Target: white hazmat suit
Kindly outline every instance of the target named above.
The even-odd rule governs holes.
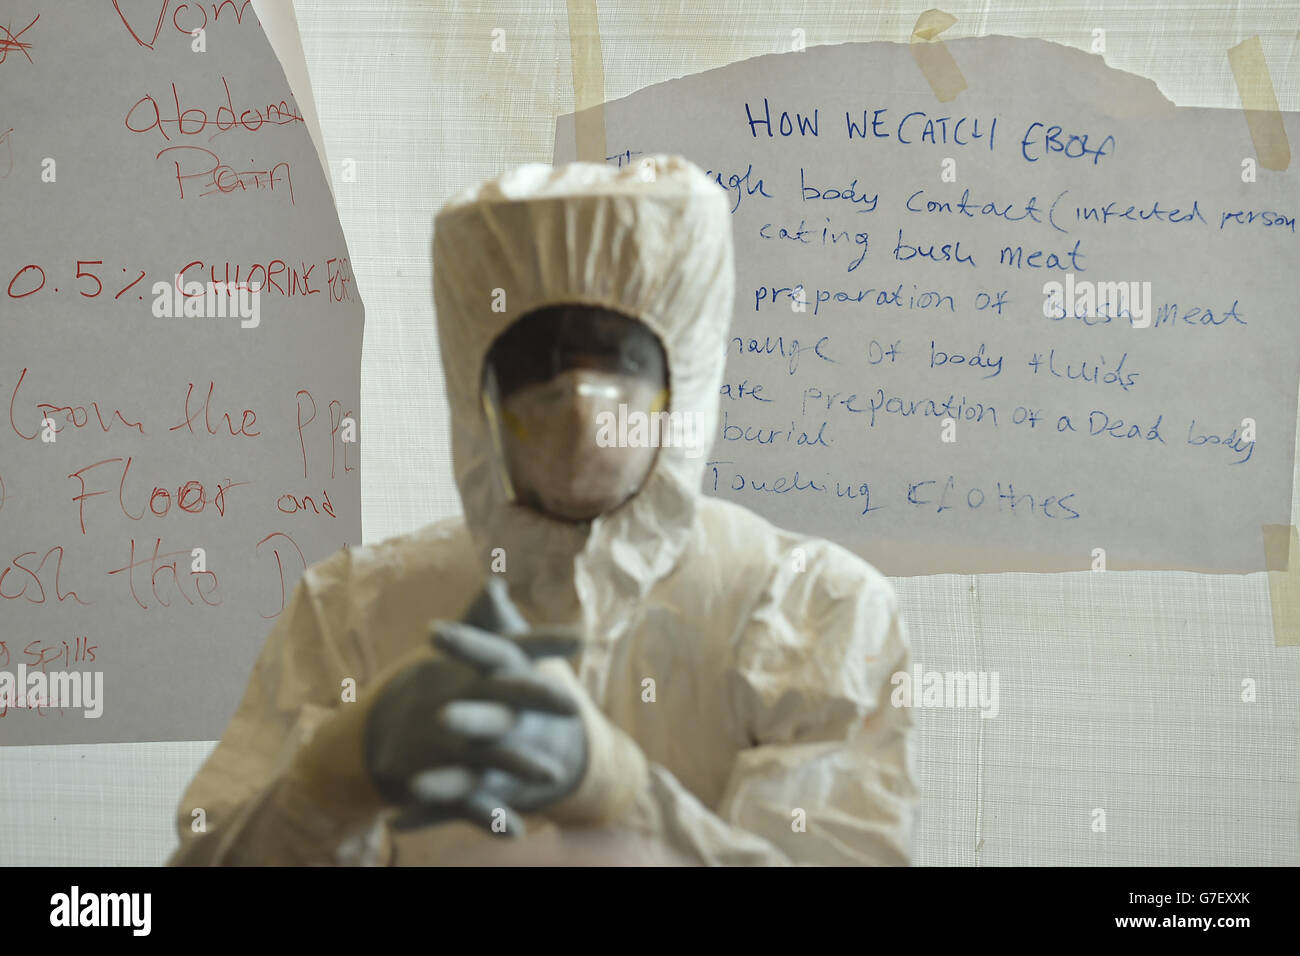
[[[668,412],[699,415],[706,448],[715,434],[735,288],[730,215],[724,192],[697,167],[679,157],[659,155],[621,170],[604,164],[525,165],[456,196],[437,214],[434,241],[434,292],[453,433],[452,456],[465,515],[375,545],[343,550],[307,569],[258,658],[245,695],[224,736],[185,794],[176,816],[182,844],[172,863],[438,863],[499,837],[460,821],[396,832],[363,769],[360,728],[377,689],[406,662],[429,652],[429,620],[458,619],[490,574],[503,571],[512,599],[531,625],[576,625],[586,641],[579,656],[542,662],[575,688],[588,741],[589,763],[575,793],[528,820],[530,840],[557,839],[581,826],[650,839],[690,861],[711,864],[907,864],[914,802],[911,716],[890,703],[891,675],[909,668],[907,636],[892,586],[874,567],[834,543],[778,529],[742,507],[700,493],[707,457],[698,447],[662,446],[636,496],[589,522],[561,522],[509,500],[484,411],[482,369],[487,349],[517,318],[546,305],[580,303],[610,308],[643,321],[663,342],[669,377]],[[356,702],[341,700],[348,678],[361,689]],[[202,808],[206,832],[195,833],[195,810]]]

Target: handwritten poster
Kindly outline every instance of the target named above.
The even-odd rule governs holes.
[[[219,738],[243,691],[253,662],[305,566],[359,540],[359,373],[363,311],[325,174],[279,64],[249,3],[40,3],[8,3],[0,37],[0,581],[0,745]]]
[[[887,574],[1149,568],[1242,573],[1265,569],[1262,525],[1290,523],[1300,349],[1294,290],[1300,257],[1298,173],[1261,166],[1242,110],[1175,108],[1149,80],[1107,68],[1102,58],[1040,40],[986,37],[947,43],[968,88],[940,103],[905,44],[851,43],[764,56],[648,88],[602,107],[608,163],[631,164],[655,152],[680,153],[708,171],[730,199],[736,247],[737,298],[718,428],[704,490],[750,508],[775,523],[831,539],[859,552]],[[574,159],[574,117],[557,122],[556,160]],[[1289,142],[1300,144],[1296,114],[1285,114]]]

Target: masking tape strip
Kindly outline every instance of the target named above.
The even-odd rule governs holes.
[[[604,111],[605,93],[603,73],[603,62],[596,0],[567,0],[574,96],[576,149],[575,156],[578,161],[604,163],[607,155]]]
[[[1300,646],[1300,534],[1295,526],[1283,525],[1266,525],[1262,527],[1272,615],[1272,623],[1276,647]]]
[[[910,47],[912,55],[939,102],[946,103],[954,99],[967,85],[963,74],[943,42],[935,38],[957,21],[955,17],[943,11],[933,8],[923,12],[917,20],[911,35]]]
[[[1228,57],[1237,87],[1259,164],[1268,169],[1282,171],[1288,168],[1291,155],[1290,146],[1259,36],[1255,35],[1228,49]]]

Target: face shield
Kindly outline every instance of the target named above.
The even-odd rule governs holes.
[[[660,414],[668,405],[667,365],[662,343],[646,325],[634,318],[598,306],[567,304],[540,309],[522,316],[495,340],[485,359],[482,373],[481,398],[506,499],[558,519],[574,522],[588,521],[617,507],[636,495],[653,467],[658,444],[643,440],[647,429],[630,427]]]

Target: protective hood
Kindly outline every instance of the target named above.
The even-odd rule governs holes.
[[[583,623],[608,637],[622,630],[644,594],[672,569],[690,533],[703,474],[717,426],[719,398],[735,289],[732,229],[726,194],[699,168],[680,156],[656,155],[622,169],[599,163],[527,164],[453,197],[435,217],[433,280],[438,332],[451,417],[454,470],[468,528],[485,575],[503,566],[512,599],[533,623]],[[560,302],[599,305],[640,319],[661,339],[667,358],[670,393],[668,411],[682,421],[691,414],[701,443],[694,448],[664,445],[639,493],[618,508],[584,524],[560,521],[507,500],[480,395],[483,361],[494,340],[522,315]]]

